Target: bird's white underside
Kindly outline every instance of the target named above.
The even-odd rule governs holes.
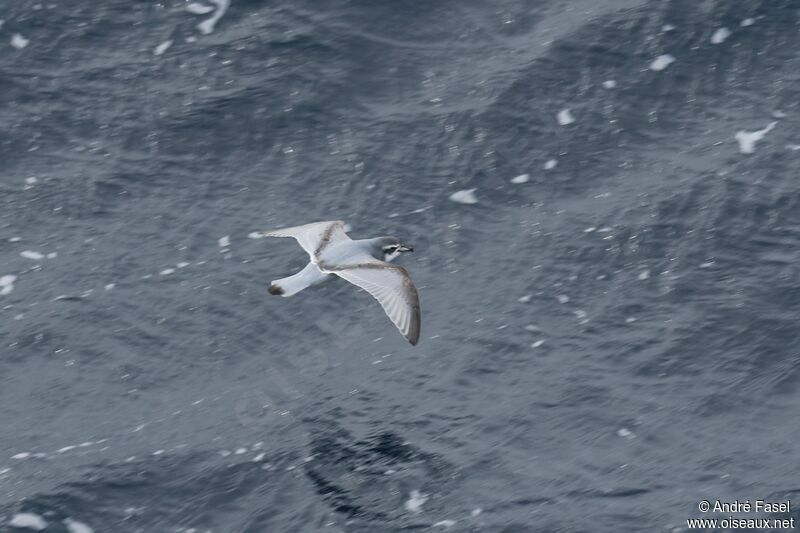
[[[363,289],[373,296],[380,303],[387,315],[401,332],[412,344],[416,343],[419,333],[419,303],[416,289],[408,273],[402,268],[374,258],[362,248],[348,245],[355,242],[345,233],[345,224],[341,221],[327,221],[269,231],[262,233],[266,236],[295,238],[300,245],[309,255],[311,262],[300,272],[287,278],[273,282],[289,288],[285,296],[289,296],[317,281],[310,265],[315,265],[319,272],[326,274],[334,274]]]

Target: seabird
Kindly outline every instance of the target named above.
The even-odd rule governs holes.
[[[404,252],[412,252],[413,248],[402,244],[397,237],[387,236],[368,239],[353,240],[346,234],[344,221],[325,221],[261,232],[262,236],[294,238],[309,255],[311,261],[301,271],[291,276],[272,281],[269,288],[270,294],[289,297],[308,287],[318,284],[335,275],[340,277],[365,290],[379,302],[390,319],[412,345],[417,345],[420,333],[421,316],[418,292],[406,268],[388,263]]]

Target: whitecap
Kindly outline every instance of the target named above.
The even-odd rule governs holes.
[[[10,43],[14,48],[18,49],[22,49],[28,46],[30,41],[18,33],[13,35]]]
[[[173,40],[167,40],[156,47],[153,52],[155,56],[160,56],[173,44]]]
[[[556,167],[557,163],[557,159],[549,159],[544,165],[544,169],[546,170],[550,170]]]
[[[529,174],[521,174],[511,179],[510,182],[514,184],[522,184],[527,182],[531,179],[530,178]]]
[[[740,152],[744,154],[752,154],[755,150],[755,143],[763,139],[767,133],[771,131],[778,122],[772,122],[763,129],[751,132],[741,130],[735,134],[735,139],[739,144]]]
[[[413,513],[417,513],[421,512],[422,505],[427,501],[428,497],[426,494],[422,494],[419,490],[412,490],[410,494],[409,498],[405,503],[405,509]]]
[[[661,71],[665,69],[672,63],[676,60],[675,57],[669,54],[664,54],[659,56],[650,63],[649,69],[655,71]]]
[[[615,80],[607,80],[603,82],[602,81],[602,86],[607,89],[611,89],[615,88],[617,84]]]
[[[473,188],[471,189],[461,190],[454,193],[449,196],[450,200],[458,203],[467,204],[476,204],[478,201],[474,193],[477,189]]]
[[[729,29],[723,27],[716,30],[709,41],[713,44],[720,44],[724,42],[732,33]]]
[[[86,524],[67,518],[63,520],[63,521],[69,533],[94,533],[94,530]]]
[[[25,250],[20,253],[20,257],[21,256],[28,259],[36,260],[40,260],[45,258],[45,255],[39,252],[34,251],[30,250]]]
[[[7,295],[11,293],[14,289],[14,283],[17,278],[15,275],[4,275],[0,277],[0,295]]]
[[[563,126],[568,125],[576,121],[571,112],[571,110],[567,108],[560,110],[557,116],[557,120],[559,124]]]
[[[617,432],[618,436],[626,438],[631,439],[635,438],[635,434],[633,432],[626,428],[620,428]]]
[[[186,6],[186,11],[187,11],[193,14],[201,15],[206,14],[214,10],[213,6],[209,6],[196,2],[192,2]]]
[[[47,522],[39,515],[32,513],[18,513],[14,515],[9,523],[12,527],[34,529],[32,530],[41,531],[47,528]]]
[[[230,4],[230,0],[210,0],[217,5],[217,8],[213,15],[209,18],[197,25],[198,29],[204,34],[209,34],[213,32],[216,24],[226,12]]]

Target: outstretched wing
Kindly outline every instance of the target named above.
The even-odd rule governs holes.
[[[295,238],[302,248],[308,253],[312,260],[317,260],[322,250],[331,242],[339,240],[350,240],[349,236],[345,233],[344,221],[324,221],[298,226],[265,231],[260,233],[265,236],[278,237],[290,237]]]
[[[382,306],[387,315],[400,331],[412,345],[416,345],[419,339],[421,324],[421,315],[418,292],[408,272],[402,267],[373,259],[359,264],[330,267],[326,265],[325,269],[337,275],[370,293]]]

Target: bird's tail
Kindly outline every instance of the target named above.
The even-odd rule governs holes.
[[[313,263],[309,263],[303,270],[291,276],[272,281],[268,289],[270,294],[288,297],[297,293],[308,287],[316,284],[324,280],[328,275],[321,272]]]

